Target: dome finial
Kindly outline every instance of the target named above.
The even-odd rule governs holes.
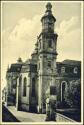
[[[50,2],[48,2],[46,6],[47,10],[47,11],[51,11],[52,6]]]
[[[17,61],[18,63],[22,63],[22,60],[20,56]]]

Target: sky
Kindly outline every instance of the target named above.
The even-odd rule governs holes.
[[[11,65],[12,63],[16,63],[17,60],[20,56],[24,62],[27,58],[31,58],[31,53],[33,52],[35,44],[37,40],[37,37],[40,33],[42,28],[41,25],[41,18],[44,14],[46,9],[45,7],[47,2],[3,2],[2,7],[2,74],[1,78],[2,82],[2,89],[6,84],[6,79],[5,79],[7,67]],[[57,46],[57,53],[58,51],[57,61],[63,61],[64,59],[81,60],[81,4],[78,2],[51,2],[52,6],[52,12],[56,19],[55,30],[55,31],[58,35]]]

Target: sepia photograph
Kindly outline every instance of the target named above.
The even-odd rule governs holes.
[[[1,112],[2,124],[38,124],[36,125],[45,124],[60,124],[67,125],[71,124],[76,125],[76,124],[81,125],[83,124],[83,2],[79,1],[2,1],[1,4]]]

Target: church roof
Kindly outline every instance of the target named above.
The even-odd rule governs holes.
[[[22,64],[20,64],[14,63],[16,64],[11,64],[11,66],[8,70],[8,72],[18,72],[18,74],[21,70]]]
[[[56,62],[57,65],[61,64],[62,65],[68,65],[71,66],[69,65],[74,66],[80,66],[81,65],[81,61],[73,60],[67,59],[61,62]]]
[[[63,64],[74,65],[80,65],[81,63],[81,61],[73,60],[65,59],[67,60],[65,60],[62,62]]]

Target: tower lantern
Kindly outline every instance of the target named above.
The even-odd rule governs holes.
[[[54,32],[54,24],[56,20],[52,13],[52,9],[51,11],[52,7],[51,3],[48,3],[46,6],[46,10],[44,15],[41,19],[42,25],[42,31],[45,32]]]

